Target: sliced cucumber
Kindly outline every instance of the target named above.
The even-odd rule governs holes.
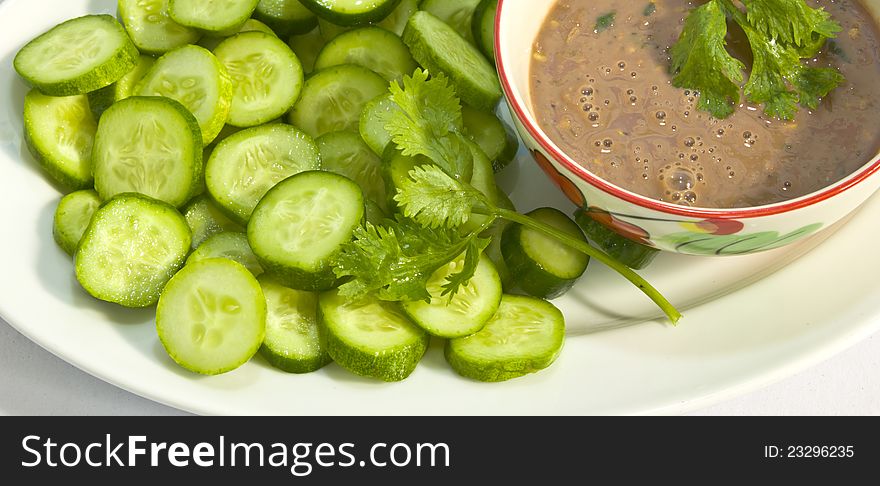
[[[389,216],[385,209],[379,203],[367,198],[366,203],[365,221],[374,225],[375,226],[381,226],[385,224],[386,220]]]
[[[83,190],[69,194],[62,198],[54,214],[53,235],[56,242],[64,251],[73,256],[82,237],[89,225],[94,214],[103,202],[94,190]]]
[[[291,48],[300,60],[305,74],[311,74],[314,70],[314,65],[318,55],[326,43],[319,29],[317,28],[307,34],[291,36],[288,43]]]
[[[170,0],[118,0],[118,7],[119,16],[133,42],[142,53],[153,55],[160,55],[177,48],[197,42],[202,35],[198,30],[178,24],[169,15]]]
[[[259,0],[171,0],[169,11],[171,18],[179,24],[214,34],[222,35],[239,29],[255,10]]]
[[[402,0],[398,6],[386,17],[375,25],[379,26],[400,36],[403,32],[410,16],[417,11],[420,0]]]
[[[432,335],[445,338],[456,338],[468,336],[481,330],[495,314],[500,304],[503,292],[500,278],[491,261],[486,255],[481,256],[476,272],[467,285],[462,287],[452,298],[442,295],[449,275],[459,272],[464,263],[464,254],[459,259],[455,260],[434,273],[428,283],[427,288],[431,295],[430,303],[423,301],[403,303],[403,309],[413,321]]]
[[[495,61],[495,25],[498,0],[482,0],[474,12],[472,20],[472,34],[476,45],[494,65]]]
[[[144,76],[135,89],[136,96],[163,96],[178,101],[194,115],[200,126],[203,144],[207,145],[217,137],[227,120],[232,102],[232,82],[224,67],[210,51],[198,46],[191,45],[173,50],[162,56]]]
[[[341,26],[358,26],[380,21],[389,15],[399,4],[402,0],[301,0],[303,5],[320,17]]]
[[[388,91],[388,82],[376,73],[360,66],[350,65],[342,65],[315,72],[305,83],[301,97],[289,115],[289,122],[315,138],[330,132],[346,130],[357,132],[361,114],[367,103]]]
[[[219,233],[226,232],[243,232],[244,229],[225,215],[211,200],[208,196],[203,195],[197,197],[187,204],[183,210],[183,214],[191,230],[192,236],[192,249],[194,250],[200,246],[205,240]]]
[[[414,58],[432,73],[443,72],[449,77],[463,101],[475,108],[490,111],[494,109],[502,94],[499,80],[494,68],[476,48],[465,40],[451,27],[428,12],[420,11],[412,16],[403,35],[403,40],[410,49]]]
[[[128,307],[150,307],[158,301],[160,294],[167,283],[183,264],[191,246],[191,234],[185,220],[173,207],[154,199],[136,194],[122,194],[110,200],[96,211],[79,244],[75,257],[76,276],[83,288],[96,298]]]
[[[400,381],[406,378],[414,371],[426,352],[429,342],[428,334],[410,321],[395,303],[381,301],[374,297],[368,297],[360,301],[351,302],[339,295],[337,289],[321,294],[319,298],[319,321],[326,331],[328,352],[336,363],[355,374],[389,382]]]
[[[518,287],[530,295],[543,298],[556,298],[567,292],[584,273],[590,260],[588,256],[542,233],[519,225],[511,225],[503,233],[501,247],[504,259]],[[554,227],[586,242],[586,239],[578,226],[561,211],[551,208],[540,208],[528,214],[530,217]]]
[[[423,156],[407,156],[402,154],[395,145],[390,144],[383,155],[383,175],[385,182],[388,203],[390,208],[397,208],[397,203],[394,199],[402,183],[410,177],[410,173],[415,167],[423,165],[434,165],[430,160]]]
[[[382,176],[382,162],[361,139],[358,134],[351,132],[332,132],[322,136],[316,141],[320,151],[323,170],[333,172],[349,178],[358,184],[368,199],[377,203],[384,211],[387,198],[384,180]]]
[[[217,375],[231,371],[246,363],[257,353],[264,339],[267,310],[264,296],[257,280],[240,264],[225,259],[212,259],[188,265],[169,282],[159,301],[156,319],[156,327],[159,338],[169,356],[182,367],[196,373],[207,375]]]
[[[329,42],[336,37],[357,27],[346,27],[337,25],[319,17],[318,22],[320,32],[325,42]]]
[[[136,86],[147,72],[151,69],[157,59],[149,56],[140,55],[136,66],[116,82],[111,85],[92,92],[88,93],[89,104],[95,119],[99,119],[103,112],[114,103],[134,95]]]
[[[277,276],[284,285],[300,290],[319,291],[332,288],[338,282],[329,263],[344,244],[350,242],[355,228],[363,222],[365,209],[362,191],[354,182],[340,175],[318,171],[309,171],[290,177],[270,190],[256,208],[248,226],[248,239],[263,268]]]
[[[317,27],[317,17],[298,0],[260,0],[254,13],[254,17],[269,26],[281,37],[287,37],[293,35],[299,35],[308,33]]]
[[[382,156],[392,140],[391,134],[386,129],[380,117],[382,113],[390,112],[393,110],[399,110],[399,107],[392,101],[390,92],[373,100],[366,104],[362,113],[359,124],[359,131],[363,140],[377,155]]]
[[[490,238],[491,242],[486,249],[484,254],[491,259],[498,273],[502,286],[503,292],[510,292],[514,289],[516,284],[510,271],[504,259],[501,248],[501,242],[503,233],[512,223],[506,220],[498,219],[493,224],[482,237]],[[511,207],[510,210],[516,210]]]
[[[117,81],[136,65],[139,53],[120,23],[110,15],[89,15],[67,21],[54,27],[25,45],[16,55],[13,62],[15,70],[32,86],[50,96],[67,96],[83,94],[105,87]]]
[[[259,281],[267,302],[266,332],[260,353],[271,365],[288,373],[304,374],[318,370],[332,361],[327,350],[317,316],[318,297],[315,293],[296,290],[285,287],[272,277],[262,276]]]
[[[202,138],[197,121],[189,111],[178,102],[164,97],[130,97],[115,104],[106,111],[99,122],[93,153],[93,159],[96,189],[103,199],[108,199],[120,193],[137,192],[179,207],[188,202],[198,189],[202,171]]]
[[[265,24],[255,19],[249,19],[242,25],[243,26],[232,34],[233,35],[245,32],[260,32],[277,37],[276,33],[269,27]],[[204,36],[199,42],[200,46],[212,51],[229,36]]]
[[[472,142],[469,143],[473,156],[473,170],[470,182],[472,187],[485,195],[490,202],[497,203],[499,199],[499,190],[494,175],[492,163],[479,146]],[[489,218],[489,216],[474,214],[461,229],[465,232],[477,231]]]
[[[446,359],[455,371],[463,376],[484,382],[499,382],[524,376],[547,368],[557,359],[564,345],[565,333],[564,315],[554,306],[546,301],[528,297],[505,295],[496,314],[481,331],[471,336],[448,341],[445,350]]]
[[[468,136],[472,141],[476,142],[492,162],[494,172],[499,172],[509,165],[514,159],[519,149],[519,141],[515,133],[507,126],[493,113],[477,110],[465,105],[462,109],[463,122]]]
[[[320,70],[337,65],[350,64],[358,65],[369,69],[390,81],[400,81],[404,75],[411,75],[418,66],[406,46],[398,36],[384,29],[370,26],[357,29],[343,33],[327,43],[316,60],[315,69]]]
[[[226,68],[233,80],[234,92],[228,123],[240,127],[258,126],[280,117],[292,107],[299,97],[303,84],[303,71],[299,60],[287,44],[276,37],[260,32],[245,32],[234,36],[224,41],[215,49],[214,54]]]
[[[254,209],[270,189],[290,176],[306,171],[320,169],[320,156],[317,144],[307,135],[294,127],[278,123],[244,130],[231,136],[216,146],[207,163],[205,173],[207,188],[215,202],[238,222],[245,223],[249,220]]]
[[[475,10],[479,4],[481,0],[423,0],[420,6],[420,10],[427,11],[450,26],[460,35],[470,43],[475,44],[473,35],[472,22]]]
[[[256,257],[253,253],[248,243],[246,234],[237,232],[224,232],[212,236],[202,243],[188,258],[186,264],[189,265],[198,262],[215,258],[225,258],[236,262],[242,265],[246,268],[256,277],[264,273]]]
[[[33,88],[25,97],[24,106],[24,117],[25,139],[27,147],[37,161],[55,182],[70,190],[86,189],[93,185],[92,166],[92,152],[97,126],[85,95],[78,95],[67,97],[50,97]]]
[[[603,225],[594,219],[585,210],[578,210],[575,215],[575,220],[590,240],[598,247],[622,263],[636,270],[644,269],[654,261],[660,250],[636,242],[622,236]]]

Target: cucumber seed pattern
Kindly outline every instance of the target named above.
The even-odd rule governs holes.
[[[206,102],[207,96],[204,87],[206,83],[203,79],[193,76],[177,76],[167,73],[163,73],[161,78],[151,84],[151,91],[150,95],[162,96],[173,99],[181,103],[195,115],[198,117],[200,111]]]
[[[329,189],[324,188],[314,191],[304,192],[295,199],[290,199],[280,202],[275,209],[278,219],[287,223],[284,228],[279,229],[280,237],[285,251],[295,253],[305,250],[317,248],[342,227],[346,222],[343,214],[344,210],[337,199],[333,197]],[[308,203],[304,201],[315,201]]]
[[[90,158],[97,126],[85,100],[82,96],[77,96],[66,99],[57,106],[55,120],[65,120],[65,123],[57,123],[55,127],[55,137],[58,142],[58,146],[64,156],[72,160],[86,160]]]
[[[518,347],[526,346],[538,336],[544,334],[548,324],[546,317],[529,306],[502,302],[497,313],[489,322],[482,331],[468,339],[478,340],[482,345],[500,350],[502,346]]]
[[[272,311],[267,315],[271,322],[286,331],[294,332],[304,337],[317,338],[317,320],[315,311],[317,303],[316,297],[312,294],[293,290],[278,286],[274,287],[279,291],[274,297],[266,292]]]
[[[195,344],[207,349],[215,349],[223,345],[224,339],[228,332],[235,328],[240,319],[242,304],[233,296],[222,294],[218,295],[201,287],[188,296],[188,304],[190,322],[192,322],[192,339]]]
[[[61,35],[52,38],[41,47],[39,56],[44,60],[47,73],[57,72],[57,77],[65,77],[68,73],[77,71],[83,66],[93,63],[102,53],[107,46],[107,37],[102,30],[71,30]],[[81,46],[81,48],[72,50],[70,46]]]
[[[276,69],[269,57],[261,53],[252,53],[243,58],[225,61],[225,65],[229,74],[233,80],[236,92],[236,97],[248,104],[258,103],[262,100],[270,97],[273,84],[278,81]]]
[[[114,193],[127,192],[137,192],[158,199],[163,199],[163,189],[169,184],[169,176],[177,176],[169,173],[182,157],[180,151],[173,142],[175,137],[155,118],[145,118],[138,123],[134,133],[112,151],[118,156],[113,168],[113,173],[116,177]]]
[[[238,172],[231,182],[231,194],[240,194],[247,213],[250,214],[269,189],[300,170],[298,161],[293,159],[290,153],[283,153],[268,143],[261,143],[257,141],[244,149],[242,154]]]
[[[431,295],[433,300],[439,300],[447,304],[446,309],[458,314],[465,316],[469,315],[474,307],[474,303],[479,299],[476,286],[472,280],[465,285],[461,286],[459,290],[451,300],[446,296],[442,295],[445,290],[444,286],[448,283],[446,276],[455,274],[461,272],[464,266],[464,255],[436,272],[429,281],[426,288]]]
[[[101,251],[90,252],[96,260],[91,271],[99,271],[104,273],[100,281],[110,283],[111,287],[119,289],[126,288],[129,293],[125,298],[134,300],[145,292],[157,292],[170,276],[167,269],[177,264],[177,253],[170,245],[175,239],[147,219],[134,216],[130,216],[124,220],[116,219],[113,224],[104,224],[99,227],[100,233],[92,240],[100,243]]]
[[[367,300],[343,305],[339,311],[346,316],[340,321],[354,323],[355,327],[363,332],[399,333],[403,332],[410,333],[412,327],[407,318],[389,303]]]

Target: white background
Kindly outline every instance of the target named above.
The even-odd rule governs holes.
[[[174,415],[182,412],[142,398],[110,385],[79,370],[45,351],[0,320],[0,415]],[[690,412],[694,415],[880,415],[880,333],[847,351],[813,368],[768,387],[711,407]]]

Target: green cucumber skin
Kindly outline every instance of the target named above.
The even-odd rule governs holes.
[[[301,3],[319,17],[337,25],[347,27],[359,26],[382,20],[393,12],[401,2],[401,0],[369,0],[373,3],[377,4],[373,9],[365,12],[353,14],[335,11],[333,8],[332,1],[324,0],[301,0]]]
[[[43,83],[24,73],[19,69],[19,58],[26,50],[30,44],[49,34],[51,30],[38,37],[19,51],[13,62],[16,72],[32,86],[38,89],[44,94],[52,96],[68,96],[84,94],[109,86],[121,78],[136,66],[140,53],[129,37],[123,26],[113,17],[109,15],[98,15],[113,23],[125,40],[121,48],[115,53],[114,57],[92,71],[83,74],[73,79],[54,83]],[[81,17],[63,23],[58,26],[85,18]]]
[[[482,0],[475,10],[472,25],[472,33],[476,44],[493,64],[496,62],[494,46],[494,35],[487,37],[483,29],[485,22],[484,16],[491,14],[493,27],[492,34],[494,34],[494,21],[496,14],[498,0]]]
[[[137,193],[123,193],[115,196],[107,201],[99,208],[82,238],[74,256],[74,263],[77,279],[85,290],[96,299],[120,305],[129,308],[147,308],[156,305],[165,286],[178,271],[184,266],[188,250],[191,245],[191,233],[185,220],[176,208],[165,202]],[[165,283],[156,292],[138,296],[129,295],[125,298],[116,299],[106,298],[109,296],[97,295],[91,290],[90,286],[83,276],[89,271],[82,262],[80,255],[84,248],[101,210],[116,204],[124,204],[130,201],[137,201],[143,204],[151,205],[173,217],[179,218],[179,229],[186,234],[186,244],[187,250],[182,252],[173,266],[167,269]]]
[[[345,342],[330,331],[319,298],[318,317],[319,325],[324,328],[323,334],[327,340],[326,345],[328,353],[335,362],[345,369],[357,375],[380,380],[386,382],[401,382],[410,376],[426,353],[430,342],[430,336],[426,333],[416,342],[402,348],[396,348],[394,353],[379,354],[366,351]]]
[[[253,18],[262,22],[269,27],[280,37],[288,37],[294,35],[301,35],[306,34],[318,27],[318,19],[314,15],[307,17],[296,19],[285,19],[272,15],[263,8],[262,9],[263,2],[261,1],[254,12]],[[299,0],[289,0],[293,2]]]
[[[93,206],[92,217],[101,203],[100,196],[93,190],[84,190],[69,194],[62,199],[57,208],[54,216],[53,233],[53,237],[57,245],[71,256],[74,256],[80,241],[87,227],[81,228],[82,232],[78,236],[69,234],[69,228],[62,223],[67,211],[67,203],[75,198],[91,198]]]
[[[455,347],[460,339],[448,340],[444,348],[444,355],[449,365],[461,376],[482,382],[497,383],[519,378],[548,369],[557,360],[563,349],[565,336],[565,318],[561,311],[550,303],[539,299],[529,297],[504,295],[502,305],[511,300],[524,301],[532,301],[534,305],[540,305],[550,312],[557,324],[554,332],[560,339],[562,344],[552,353],[537,357],[511,357],[506,359],[487,362],[486,360],[470,359],[455,351]]]
[[[274,351],[264,343],[260,349],[260,355],[273,367],[290,374],[309,374],[321,369],[334,361],[326,349],[318,356],[308,359],[304,359],[298,358],[294,360],[286,357]],[[325,332],[322,326],[319,326],[319,333],[321,333],[321,337],[326,343]]]
[[[477,48],[465,40],[446,24],[428,12],[420,11],[412,16],[403,34],[404,43],[409,47],[415,60],[432,73],[444,73],[449,77],[462,101],[477,109],[493,111],[502,96],[501,86],[494,68]],[[478,73],[470,73],[462,71],[462,66],[452,65],[453,61],[446,56],[424,36],[424,29],[446,29],[461,41],[454,46],[443,46],[444,49],[455,49],[467,52],[469,56],[477,65]],[[481,81],[488,81],[492,86],[482,85]],[[473,76],[481,76],[483,80],[477,80]]]
[[[578,210],[575,215],[575,220],[584,232],[597,246],[616,259],[633,269],[640,270],[648,267],[660,252],[660,250],[635,242],[624,237],[607,228],[592,218],[583,210]]]
[[[260,0],[241,0],[241,2],[247,1],[246,8],[247,12],[242,18],[236,19],[236,23],[221,26],[210,25],[202,20],[204,19],[195,20],[191,18],[181,17],[182,12],[178,11],[177,2],[187,3],[187,0],[171,0],[169,8],[169,17],[180,25],[193,28],[208,34],[224,36],[231,35],[238,31],[247,19],[251,17]]]
[[[522,225],[512,224],[504,230],[501,239],[501,251],[505,262],[511,274],[513,279],[521,290],[532,296],[551,300],[560,297],[569,291],[585,272],[587,266],[574,278],[562,278],[549,272],[527,254],[521,243],[522,232],[526,230]]]
[[[37,142],[30,136],[30,130],[25,129],[24,134],[25,144],[29,152],[34,158],[45,172],[49,175],[53,182],[57,183],[64,189],[71,192],[93,188],[94,182],[93,176],[90,170],[87,177],[80,177],[63,170],[55,164],[45,158],[37,147]],[[30,125],[29,117],[25,114],[24,121],[26,127]]]

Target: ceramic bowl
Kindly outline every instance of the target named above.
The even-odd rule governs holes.
[[[662,250],[695,255],[739,255],[774,249],[814,235],[842,220],[861,205],[880,188],[880,153],[867,161],[859,170],[834,185],[800,198],[768,206],[734,209],[712,209],[684,207],[651,199],[628,191],[596,176],[563,152],[541,129],[532,111],[529,74],[534,42],[545,19],[557,0],[499,0],[496,22],[496,57],[502,85],[515,125],[525,144],[543,170],[575,204],[586,209],[593,218],[622,235],[636,241]],[[865,4],[876,19],[880,19],[880,0],[866,0]]]

